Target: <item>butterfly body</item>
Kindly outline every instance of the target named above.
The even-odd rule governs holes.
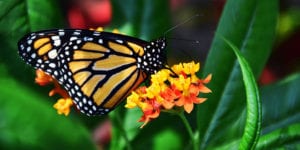
[[[81,112],[88,115],[99,115],[108,113],[111,110],[134,89],[150,75],[156,72],[163,67],[164,61],[164,56],[163,51],[165,48],[165,40],[164,38],[149,42],[123,35],[106,32],[102,32],[87,30],[60,29],[58,30],[47,30],[32,33],[25,36],[19,41],[19,54],[24,61],[37,69],[40,69],[49,74],[59,82],[68,92],[73,101]]]

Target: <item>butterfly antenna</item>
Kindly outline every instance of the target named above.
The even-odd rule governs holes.
[[[166,31],[164,32],[164,36],[169,32],[184,24],[197,17],[199,17],[199,14],[194,14],[196,15],[192,16],[184,21],[172,27]]]
[[[193,42],[195,44],[200,44],[200,41],[198,40],[188,39],[178,38],[174,38],[172,37],[168,39],[172,40],[176,40],[188,42]]]

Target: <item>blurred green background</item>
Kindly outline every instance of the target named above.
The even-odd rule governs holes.
[[[274,1],[262,0],[254,0],[250,2],[246,0],[215,0],[211,1],[187,0],[172,0],[168,1],[150,0],[141,1],[135,0],[74,0],[0,0],[0,128],[0,149],[191,149],[191,143],[182,123],[174,116],[163,114],[144,128],[139,130],[140,123],[136,123],[142,113],[135,110],[125,110],[123,104],[108,116],[92,117],[87,117],[73,109],[71,114],[67,117],[58,115],[52,106],[59,97],[47,97],[51,86],[41,87],[34,83],[34,70],[19,58],[17,51],[17,41],[24,35],[30,32],[46,29],[61,28],[93,28],[104,25],[108,31],[116,28],[126,34],[146,40],[154,39],[164,35],[165,31],[196,14],[200,16],[178,27],[167,34],[168,44],[168,64],[193,60],[201,62],[202,76],[213,73],[213,81],[208,85],[214,93],[205,96],[209,100],[195,109],[189,118],[190,123],[194,129],[200,132],[200,141],[201,149],[221,149],[236,148],[242,135],[246,112],[245,95],[240,72],[234,55],[225,44],[214,36],[215,32],[220,33],[235,44],[242,52],[250,64],[259,84],[263,108],[262,134],[256,149],[271,149],[275,148],[290,149],[300,149],[300,92],[298,87],[300,83],[299,67],[300,63],[300,2],[291,0]]]

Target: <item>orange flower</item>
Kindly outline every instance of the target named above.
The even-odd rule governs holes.
[[[62,88],[58,82],[54,79],[53,78],[54,89],[53,89],[49,92],[49,96],[54,96],[52,95],[58,94],[62,96],[62,97],[66,99],[66,98],[70,98],[70,97],[67,92],[67,91]]]
[[[44,86],[53,82],[53,78],[52,77],[41,70],[39,69],[36,70],[36,75],[35,82],[41,86]]]
[[[52,95],[58,94],[62,96],[64,98],[59,99],[54,105],[54,108],[57,109],[58,114],[63,114],[66,116],[69,114],[70,110],[70,108],[73,104],[72,100],[68,94],[60,85],[56,80],[49,75],[42,71],[43,70],[38,69],[37,71],[36,69],[36,75],[35,82],[40,85],[43,86],[47,85],[48,84],[53,83],[54,85],[54,89],[53,89],[49,92],[49,96],[54,96]]]
[[[200,68],[200,64],[192,62],[190,63],[181,63],[177,65],[171,67],[172,71],[164,69],[151,76],[151,85],[148,87],[143,86],[139,88],[128,97],[127,100],[126,108],[131,108],[138,107],[143,111],[143,115],[139,121],[145,123],[140,127],[143,127],[149,122],[159,116],[161,110],[170,110],[175,108],[173,107],[182,107],[189,114],[193,109],[195,104],[199,104],[204,102],[207,99],[198,97],[200,93],[209,93],[212,91],[204,85],[209,83],[211,79],[212,75],[208,75],[204,80],[199,79],[196,75]]]
[[[202,103],[207,99],[205,98],[200,98],[197,96],[201,93],[209,93],[212,91],[206,87],[201,80],[198,80],[197,83],[192,83],[189,85],[187,90],[183,91],[184,93],[179,99],[179,100],[175,102],[175,105],[178,106],[183,106],[185,111],[188,113],[189,113],[193,110],[194,104],[198,104]],[[204,80],[208,83],[210,81],[211,77],[211,75],[207,75],[209,76]]]
[[[162,106],[166,109],[172,109],[175,104],[174,101],[179,98],[181,94],[180,91],[179,91],[175,89],[169,88],[165,88],[167,89],[163,91],[160,93],[161,97],[165,100],[162,102]]]
[[[147,101],[148,106],[144,108],[143,111],[144,114],[143,115],[140,119],[139,122],[144,122],[142,126],[141,125],[141,129],[143,127],[149,122],[154,119],[158,117],[160,113],[160,107],[161,105],[154,99],[150,99],[152,100]]]

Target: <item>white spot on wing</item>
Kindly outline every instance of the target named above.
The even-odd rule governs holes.
[[[65,32],[63,30],[59,30],[59,34],[60,36],[64,36]]]
[[[137,59],[138,62],[141,62],[141,58],[139,56]]]
[[[48,53],[48,57],[51,59],[53,59],[57,57],[57,51],[58,50],[54,49],[52,50]]]
[[[31,55],[31,58],[33,58],[33,60],[36,56],[35,52],[34,54],[33,52]]]
[[[42,63],[42,60],[40,59],[37,60],[38,63]]]
[[[59,45],[60,47],[61,41],[61,40],[55,40],[53,45],[58,47]]]
[[[117,40],[115,41],[121,44],[124,42],[121,40]]]
[[[91,37],[84,37],[83,40],[86,41],[92,41],[94,39]]]
[[[55,70],[54,73],[55,76],[58,76],[58,71]]]
[[[51,63],[50,62],[49,67],[54,68],[57,66],[53,63]]]
[[[83,41],[80,40],[77,40],[76,43],[79,44]]]
[[[27,47],[26,51],[27,50],[28,53],[31,49],[31,47]]]
[[[30,45],[32,42],[32,40],[28,40],[27,43]]]
[[[80,30],[77,30],[77,31],[72,34],[76,35],[80,35],[80,32],[76,32]]]
[[[100,32],[94,32],[93,35],[96,36],[100,36]]]
[[[52,36],[51,39],[54,40],[60,40],[59,36],[55,35],[57,36]]]
[[[78,38],[73,36],[73,37],[70,38],[70,41],[77,40]]]

